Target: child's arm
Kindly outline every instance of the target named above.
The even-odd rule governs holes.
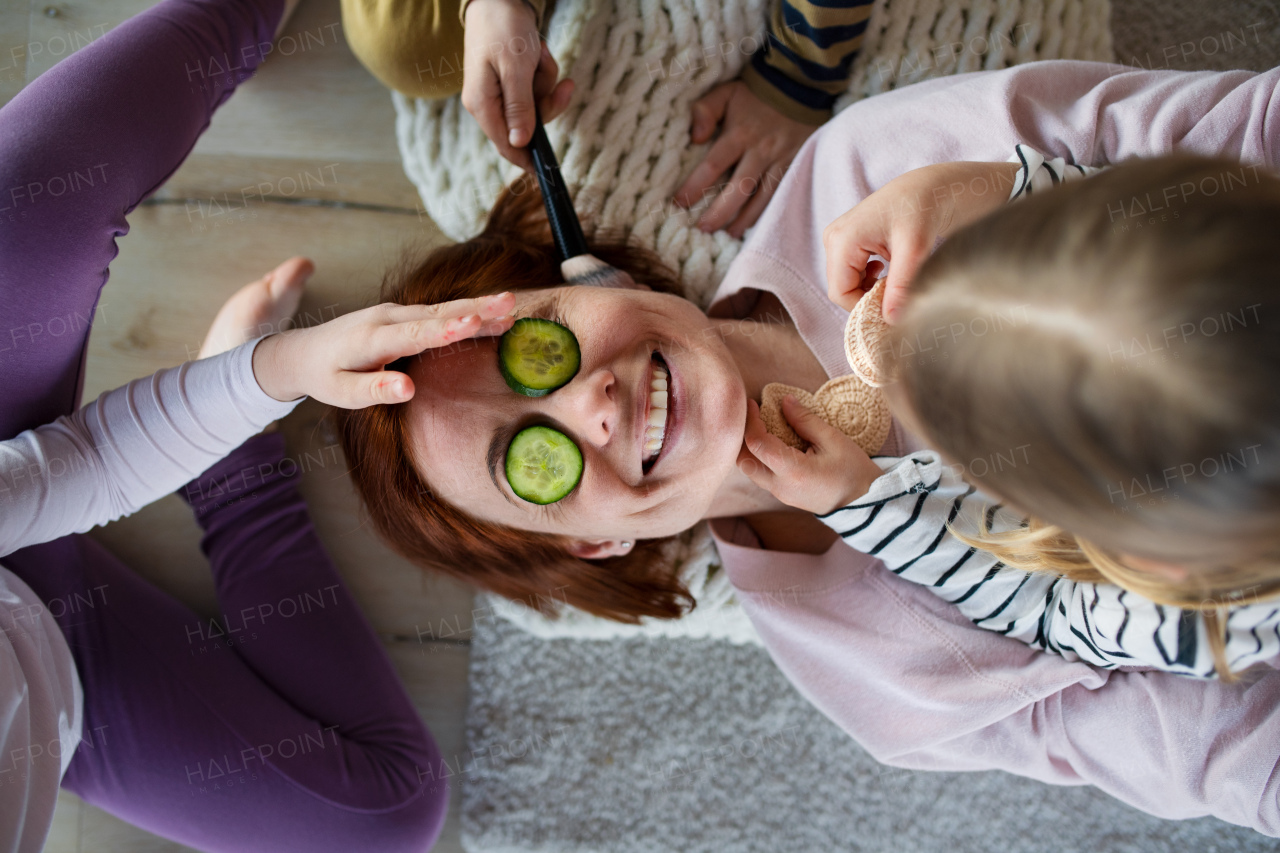
[[[973,537],[983,525],[997,533],[1018,528],[1024,521],[976,491],[933,451],[921,451],[899,459],[883,457],[872,460],[851,440],[790,400],[783,413],[811,447],[803,454],[768,434],[752,406],[739,466],[757,483],[784,502],[813,512],[856,550],[881,559],[893,574],[926,587],[980,627],[1001,633],[1036,648],[1101,667],[1150,667],[1186,675],[1214,677],[1214,662],[1202,614],[1158,604],[1112,584],[1076,582],[1047,573],[1029,572],[1004,566],[993,555],[964,543],[951,530]],[[1234,672],[1280,655],[1280,605],[1250,605],[1233,609],[1227,622],[1226,658]]]
[[[837,99],[848,90],[854,60],[860,49],[873,4],[868,0],[829,0],[821,4],[791,4],[775,0],[762,48],[754,52],[742,72],[742,80],[756,96],[786,117],[817,127],[830,119]]]
[[[1101,171],[1104,167],[1087,166],[1067,163],[1063,157],[1047,158],[1035,149],[1023,144],[1018,144],[1008,162],[1018,167],[1014,177],[1014,184],[1008,200],[1012,201],[1051,189],[1059,184],[1079,180]]]
[[[1024,571],[1003,565],[992,554],[968,545],[951,531],[973,538],[985,527],[997,533],[1019,528],[1023,521],[974,489],[933,451],[921,451],[899,459],[884,457],[873,460],[886,471],[865,494],[848,505],[818,517],[857,550],[879,558],[896,575],[925,586],[958,609],[977,626],[1009,636],[1033,647],[1104,668],[1121,666],[1150,667],[1188,676],[1213,677],[1217,674],[1203,613],[1161,605],[1109,583],[1076,582],[1049,573]],[[1233,672],[1280,655],[1280,603],[1233,607],[1226,622],[1226,659]]]
[[[272,421],[286,415],[304,395],[346,409],[407,400],[415,393],[410,377],[384,368],[399,358],[477,335],[499,334],[510,327],[514,298],[509,293],[430,306],[384,305],[363,309],[316,326],[277,333],[221,354],[162,371],[108,392],[69,415],[0,443],[0,556],[122,517],[168,494],[213,464]]]
[[[1100,170],[1096,167],[1067,164],[1063,158],[1048,159],[1034,148],[1019,144],[1006,162],[946,162],[914,169],[885,184],[826,227],[822,238],[827,257],[828,296],[847,311],[874,285],[883,265],[874,256],[890,261],[884,302],[885,318],[890,321],[906,302],[909,285],[918,269],[941,240],[1003,206],[1007,202],[1048,190],[1061,183],[1079,180]]]
[[[740,79],[715,86],[692,105],[690,140],[695,145],[711,143],[709,150],[673,196],[678,205],[691,208],[705,198],[715,197],[697,222],[707,232],[724,229],[737,239],[758,220],[798,151],[816,129],[831,119],[836,99],[847,91],[853,68],[873,6],[871,0],[824,0],[819,4],[796,4],[773,0],[767,32],[742,38],[737,49],[758,43],[741,72]]]

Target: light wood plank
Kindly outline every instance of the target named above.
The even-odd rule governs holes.
[[[82,802],[79,798],[69,792],[59,789],[58,796],[52,824],[42,853],[80,853],[80,829]]]
[[[462,786],[466,784],[467,754],[465,732],[465,715],[468,701],[467,678],[469,655],[466,647],[445,643],[398,642],[387,645],[389,654],[417,709],[435,738],[443,759],[451,769],[464,771],[448,778],[450,797],[448,812],[442,833],[431,853],[464,853],[461,841],[461,814]]]
[[[81,826],[80,851],[96,853],[200,853],[195,849],[154,835],[89,804],[80,802]]]
[[[233,154],[207,154],[197,150],[155,195],[156,199],[183,199],[212,206],[214,200],[255,201],[265,197],[284,202],[319,200],[394,208],[417,215],[422,206],[416,190],[405,175],[399,162],[303,159],[286,157],[263,157]]]
[[[388,91],[369,75],[351,53],[342,34],[339,0],[303,0],[258,72],[217,114],[195,150],[199,154],[231,154],[250,158],[288,156],[319,162],[400,162],[394,134],[394,111]]]
[[[339,0],[303,0],[257,71],[216,114],[187,161],[158,196],[164,198],[199,198],[251,188],[255,198],[265,193],[294,200],[312,198],[419,209],[418,195],[402,171],[394,130],[395,117],[388,92],[357,61],[343,38]],[[60,60],[152,5],[154,0],[70,0],[54,3],[33,3],[0,13],[0,47],[8,46],[0,59],[0,104]],[[203,67],[188,70],[198,79],[210,69]]]
[[[125,20],[153,5],[152,0],[30,0],[29,35],[25,73],[25,82],[29,82],[69,55],[98,39]]]
[[[30,52],[30,18],[31,0],[9,0],[0,5],[0,105],[7,103],[25,85],[27,56]]]

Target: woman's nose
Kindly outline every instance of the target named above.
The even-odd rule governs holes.
[[[611,371],[601,369],[586,375],[579,375],[562,388],[550,395],[548,399],[557,411],[557,417],[579,434],[580,438],[598,447],[602,447],[623,427],[620,408],[619,383]]]

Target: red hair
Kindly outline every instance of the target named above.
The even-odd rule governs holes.
[[[694,600],[662,553],[662,540],[641,541],[627,555],[586,561],[569,553],[569,537],[517,529],[481,521],[437,496],[419,474],[410,453],[407,403],[337,411],[338,429],[354,483],[376,530],[395,550],[422,567],[462,578],[484,589],[544,611],[554,599],[602,617],[634,624],[641,617],[678,618],[694,606]],[[382,286],[382,301],[403,304],[432,304],[512,290],[545,288],[562,279],[537,185],[526,175],[503,191],[479,237],[432,251],[423,261],[389,272]],[[679,281],[653,254],[620,241],[592,244],[592,253],[657,291],[680,293]]]

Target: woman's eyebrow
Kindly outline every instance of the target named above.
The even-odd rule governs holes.
[[[487,469],[495,487],[509,503],[519,507],[515,500],[501,486],[497,477],[498,462],[505,457],[505,451],[513,438],[517,428],[513,423],[495,429],[489,445],[486,456]]]

